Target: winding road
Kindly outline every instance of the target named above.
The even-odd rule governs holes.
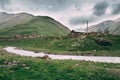
[[[46,55],[48,55],[51,59],[55,60],[53,59],[62,60],[71,60],[69,59],[74,60],[80,60],[83,61],[81,60],[88,61],[98,62],[113,63],[120,63],[120,57],[110,57],[96,56],[81,56],[67,55],[58,55],[50,54],[46,54],[42,52],[38,53],[36,53],[32,51],[22,50],[15,47],[8,47],[4,48],[4,50],[10,53],[15,54],[22,56],[35,57],[42,57]]]

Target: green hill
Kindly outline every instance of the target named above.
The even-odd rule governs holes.
[[[6,28],[0,29],[0,36],[11,36],[20,34],[21,35],[25,35],[34,34],[32,33],[45,36],[61,36],[66,35],[70,32],[68,28],[67,28],[63,25],[55,20],[47,16],[35,16],[37,17],[33,16],[35,17],[29,21],[25,22],[27,23],[17,25],[15,26],[11,26]]]

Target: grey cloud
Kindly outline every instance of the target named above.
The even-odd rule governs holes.
[[[112,14],[119,14],[120,12],[120,3],[115,5],[114,6],[112,12]]]
[[[95,19],[95,18],[91,16],[89,17],[74,17],[69,20],[69,23],[73,25],[85,24],[87,21],[90,23],[96,20]]]
[[[72,5],[74,5],[73,1],[75,0],[72,1],[72,0],[67,1],[69,0],[63,0],[65,1],[61,0],[23,0],[25,1],[21,2],[23,4],[27,6],[25,7],[32,9],[33,10],[38,9],[36,10],[41,10],[54,11],[59,11],[64,10]]]
[[[99,16],[104,15],[109,4],[107,2],[103,1],[103,2],[96,3],[93,9],[94,9],[94,13],[93,11],[94,15],[95,15]]]
[[[6,7],[9,3],[10,5],[10,0],[0,0],[0,8],[3,9],[7,9]]]
[[[77,11],[79,11],[81,9],[81,5],[77,4],[74,5]]]

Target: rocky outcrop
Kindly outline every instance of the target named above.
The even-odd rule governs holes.
[[[95,38],[95,42],[100,45],[103,46],[108,46],[112,45],[112,42],[111,41],[100,38],[97,38],[96,40]]]

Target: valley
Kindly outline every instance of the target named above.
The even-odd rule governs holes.
[[[5,13],[0,13],[0,80],[54,80],[119,80],[120,78],[120,39],[119,30],[120,30],[119,26],[114,23],[114,21],[107,21],[103,24],[98,24],[101,26],[99,26],[90,27],[90,32],[88,33],[80,32],[76,32],[72,31],[65,26],[61,23],[50,17],[46,16],[34,16],[30,14],[26,13],[11,14]],[[111,30],[109,31],[105,31],[106,29]],[[103,33],[105,32],[110,32],[108,33]],[[114,28],[111,26],[115,26]],[[103,27],[106,26],[108,27]]]

